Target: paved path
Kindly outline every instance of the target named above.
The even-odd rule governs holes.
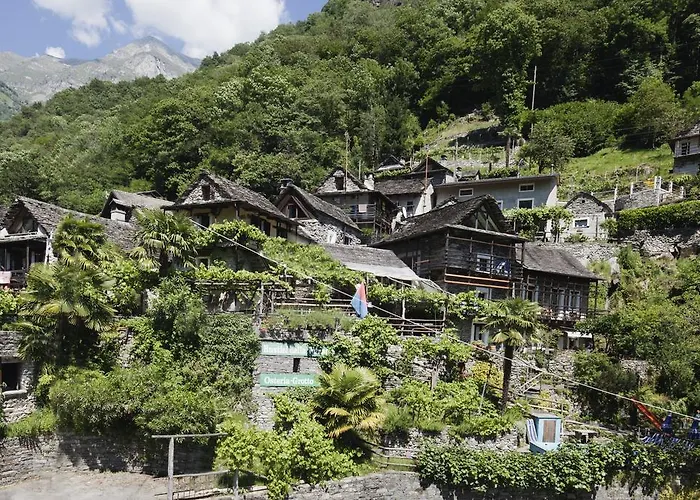
[[[91,500],[95,499],[106,500],[165,500],[165,479],[156,479],[146,475],[124,473],[74,472],[61,472],[49,474],[11,486],[0,488],[0,500],[42,500],[46,499],[75,500]]]

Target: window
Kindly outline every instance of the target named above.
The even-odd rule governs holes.
[[[497,205],[500,210],[503,210],[503,200],[496,200]]]
[[[344,177],[338,176],[339,177],[335,177],[335,184],[336,190],[341,191],[345,189],[345,181]]]
[[[690,142],[688,141],[684,141],[680,143],[680,155],[686,155],[690,154]]]
[[[574,223],[574,227],[577,228],[588,228],[589,226],[589,222],[587,218],[583,218],[581,219],[575,219]]]
[[[532,192],[535,190],[535,186],[534,183],[530,183],[528,184],[521,184],[519,187],[519,191],[522,192]]]
[[[205,214],[198,214],[193,216],[192,218],[197,225],[207,228],[211,225],[211,214],[207,213]]]
[[[406,213],[408,217],[413,216],[414,214],[414,203],[412,200],[406,202]]]
[[[270,236],[271,232],[271,223],[266,220],[262,220],[261,229],[267,236]]]
[[[289,204],[287,207],[287,211],[288,217],[292,219],[296,219],[298,216],[298,207],[294,204]]]
[[[491,262],[491,256],[487,254],[477,254],[476,270],[480,272],[490,272]]]
[[[300,371],[300,366],[301,358],[294,358],[293,361],[293,373],[299,373]]]
[[[201,186],[202,192],[202,197],[204,201],[207,201],[211,199],[211,186],[207,184],[205,184]]]
[[[0,363],[0,385],[3,391],[1,392],[21,390],[21,382],[22,364],[18,362],[12,362],[8,363]]]
[[[518,199],[518,208],[521,209],[532,209],[534,206],[534,199],[529,198],[531,199]]]
[[[277,229],[277,234],[276,232],[277,237],[287,239],[288,237],[288,231],[286,227],[278,226]]]
[[[201,265],[205,267],[210,267],[211,263],[211,261],[210,257],[195,257],[195,266],[198,267]]]
[[[459,190],[459,197],[469,197],[473,196],[473,188],[463,188]]]

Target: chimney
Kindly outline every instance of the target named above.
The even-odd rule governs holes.
[[[280,193],[290,185],[293,184],[293,179],[289,178],[282,178],[280,182]]]

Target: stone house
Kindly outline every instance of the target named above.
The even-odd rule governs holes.
[[[103,218],[65,209],[51,204],[19,196],[8,209],[3,222],[3,228],[0,232],[0,285],[15,288],[22,288],[26,282],[26,275],[31,264],[48,262],[53,259],[52,242],[53,235],[61,221],[68,216],[99,223],[104,227],[106,239],[123,249],[129,249],[133,247],[137,228],[130,223]]]
[[[407,219],[401,228],[372,246],[391,250],[420,277],[431,280],[449,292],[476,290],[483,298],[490,299],[506,298],[510,294],[514,282],[520,280],[522,275],[521,254],[525,239],[510,233],[508,224],[494,198],[487,196],[479,196],[463,201],[451,201],[424,214]]]
[[[466,200],[484,195],[489,195],[493,197],[501,210],[524,208],[533,208],[543,206],[555,206],[557,202],[557,193],[559,181],[558,174],[513,177],[463,180],[435,185],[435,207],[452,198],[459,200]]]
[[[35,400],[32,394],[34,367],[31,361],[22,359],[19,353],[19,333],[10,331],[0,331],[0,389],[2,393],[1,401],[5,420],[9,422],[14,422],[30,414],[35,408]]]
[[[112,190],[107,199],[100,214],[101,217],[118,221],[130,222],[136,210],[141,209],[160,209],[164,206],[172,205],[172,202],[162,199],[155,191],[139,193],[133,193],[117,190]]]
[[[584,236],[588,239],[603,240],[607,240],[608,233],[603,223],[607,220],[612,218],[614,214],[612,208],[606,203],[597,198],[590,193],[580,192],[573,197],[565,204],[564,208],[572,212],[573,218],[568,228],[563,229],[562,236],[565,237],[578,234]]]
[[[340,208],[314,195],[295,185],[291,181],[284,183],[276,203],[277,208],[291,219],[297,221],[301,226],[300,231],[304,232],[310,240],[318,244],[331,243],[337,243],[349,245],[360,244],[361,231],[355,222]]]
[[[392,178],[374,182],[374,188],[388,197],[398,208],[404,218],[420,215],[431,210],[433,206],[433,197],[434,189],[432,183],[426,183],[423,179],[413,178]]]
[[[700,171],[700,121],[689,129],[682,132],[669,143],[674,156],[674,160],[673,173],[695,175]]]
[[[306,243],[307,239],[299,233],[299,223],[285,215],[272,203],[262,195],[226,178],[204,171],[198,177],[173,204],[162,207],[167,211],[182,213],[188,216],[200,226],[206,228],[213,224],[233,220],[241,220],[259,229],[268,236],[285,238],[291,241]]]
[[[390,233],[392,229],[392,221],[397,211],[396,205],[382,192],[375,190],[371,180],[369,180],[369,186],[362,182],[349,172],[338,169],[328,176],[316,191],[317,196],[339,207],[346,212],[362,231],[376,238]]]

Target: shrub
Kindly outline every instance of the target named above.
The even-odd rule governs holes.
[[[650,230],[678,229],[680,228],[697,227],[700,223],[700,201],[687,201],[679,203],[660,206],[626,210],[621,211],[618,218],[617,225],[619,231]]]
[[[6,436],[20,438],[36,438],[45,435],[54,433],[57,427],[57,422],[56,415],[48,408],[42,408],[35,411],[26,417],[16,422],[11,423],[7,425]]]

